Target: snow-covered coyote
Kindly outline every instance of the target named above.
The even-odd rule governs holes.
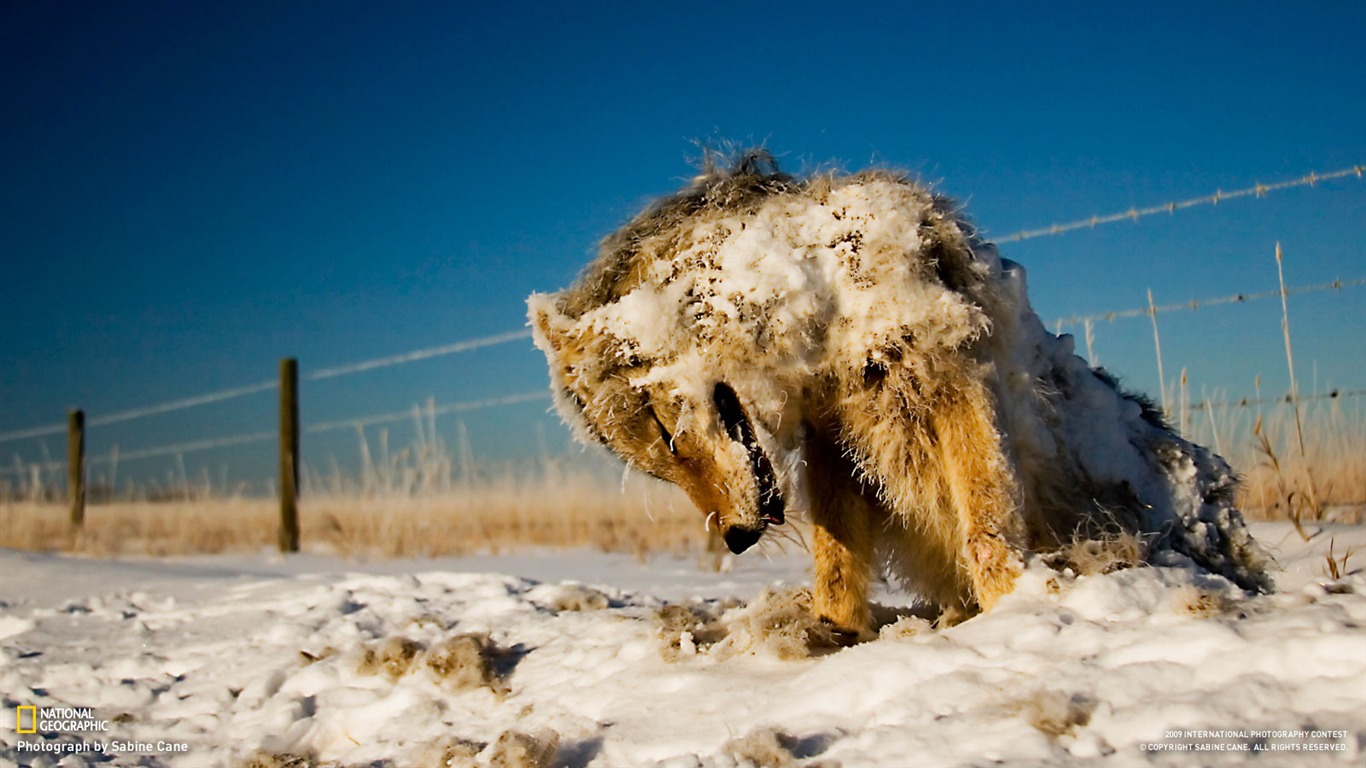
[[[981,239],[950,202],[902,175],[884,171],[792,177],[779,171],[768,154],[756,150],[725,168],[710,167],[684,189],[658,201],[603,241],[599,256],[567,291],[529,297],[529,315],[537,344],[547,356],[557,405],[582,439],[602,441],[634,467],[681,486],[736,554],[747,549],[792,511],[805,513],[813,524],[814,610],[845,638],[870,636],[869,583],[881,566],[955,620],[992,606],[1012,589],[1026,553],[1057,551],[1077,542],[1125,535],[1150,563],[1190,560],[1249,589],[1270,589],[1260,555],[1233,503],[1234,477],[1223,459],[1175,434],[1147,401],[1122,391],[1112,378],[1073,354],[1072,338],[1047,333],[1027,302],[1024,270]]]

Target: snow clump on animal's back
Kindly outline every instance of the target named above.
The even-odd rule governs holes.
[[[960,236],[944,202],[891,174],[867,173],[793,188],[791,193],[770,196],[752,207],[705,212],[680,227],[668,228],[637,241],[631,288],[613,301],[586,311],[579,322],[620,341],[621,353],[651,360],[655,363],[636,383],[663,382],[702,388],[716,367],[749,369],[746,392],[760,405],[781,411],[782,402],[765,402],[762,392],[776,398],[836,365],[861,364],[865,351],[912,334],[918,347],[954,349],[976,338],[991,327],[987,314],[968,297],[924,274],[934,266],[906,255],[924,250],[927,225]],[[1000,268],[992,250],[966,268],[979,282]]]

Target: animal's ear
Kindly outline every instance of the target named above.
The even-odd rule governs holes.
[[[535,345],[545,353],[553,369],[571,368],[577,356],[575,352],[579,345],[572,342],[573,319],[563,313],[559,305],[559,294],[547,294],[535,293],[528,298],[528,317]]]
[[[534,294],[528,298],[528,316],[535,344],[547,357],[555,406],[566,424],[571,427],[580,441],[585,443],[606,442],[585,416],[586,402],[590,397],[591,384],[585,380],[584,364],[591,363],[583,337],[576,328],[576,320],[562,312],[558,294]],[[593,368],[589,365],[589,378]]]
[[[576,321],[561,311],[558,294],[533,294],[528,299],[528,316],[535,344],[546,355],[553,386],[558,398],[568,397],[573,398],[580,397],[579,391],[580,367],[586,355],[583,341],[575,327]]]

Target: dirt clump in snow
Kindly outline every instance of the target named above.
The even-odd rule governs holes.
[[[507,689],[498,665],[507,651],[496,646],[486,633],[459,633],[427,645],[403,636],[392,636],[362,647],[356,667],[362,675],[382,675],[393,682],[417,670],[424,670],[439,683],[452,690],[486,687],[499,694],[505,694]]]
[[[727,611],[721,618],[727,636],[710,650],[710,655],[722,659],[744,654],[766,653],[785,660],[807,659],[817,650],[835,648],[837,644],[830,627],[815,617],[811,611],[812,597],[809,589],[789,586],[766,588],[747,605]]]
[[[1173,589],[1172,596],[1173,606],[1177,612],[1197,617],[1208,617],[1222,615],[1232,611],[1237,602],[1229,597],[1225,592],[1205,589],[1192,585],[1182,585]]]
[[[1029,724],[1052,739],[1071,734],[1078,728],[1087,726],[1098,702],[1088,695],[1079,693],[1072,694],[1055,690],[1040,690],[1030,697],[1017,701],[1013,707]]]
[[[504,654],[485,633],[461,633],[445,639],[432,646],[425,655],[424,663],[429,672],[452,689],[487,687],[497,692],[506,692],[506,686],[498,670],[498,661]]]
[[[655,611],[653,617],[662,646],[661,652],[666,661],[674,662],[683,657],[705,653],[711,646],[720,641],[726,636],[726,629],[720,624],[720,616],[724,608],[718,605],[698,602],[689,604],[666,604]]]
[[[831,626],[821,621],[812,612],[812,597],[809,588],[792,586],[766,586],[748,604],[735,600],[665,605],[655,611],[654,618],[662,644],[661,654],[667,661],[674,662],[687,657],[703,655],[719,660],[746,655],[768,655],[784,660],[799,660],[823,655],[844,646]],[[908,637],[933,629],[932,623],[913,609],[887,607],[873,604],[875,625],[881,628],[880,637]]]
[[[811,592],[805,588],[783,586],[765,588],[749,603],[667,605],[656,611],[655,618],[663,644],[662,653],[668,662],[701,654],[720,660],[742,655],[766,654],[785,660],[806,659],[820,649],[836,647],[831,630],[811,614]]]
[[[800,740],[782,731],[769,727],[760,727],[741,737],[732,739],[724,745],[723,752],[734,758],[739,765],[752,766],[759,768],[785,768],[794,764]]]
[[[408,672],[415,658],[422,652],[423,648],[418,642],[402,636],[394,636],[363,647],[357,667],[358,672],[367,675],[377,675],[382,674],[392,682],[397,680]]]
[[[610,598],[605,592],[573,582],[559,585],[547,585],[537,589],[547,592],[542,599],[548,608],[556,612],[579,612],[603,610],[610,607]]]
[[[444,738],[416,752],[413,756],[416,765],[442,766],[453,768],[477,768],[477,755],[487,747],[487,743],[461,738]]]
[[[312,756],[304,755],[264,752],[258,752],[248,757],[245,761],[241,763],[239,768],[336,768],[339,764],[332,762],[319,762]]]
[[[771,726],[759,726],[741,737],[732,738],[723,745],[722,752],[740,766],[748,768],[783,768],[798,764],[811,768],[836,768],[841,764],[837,761],[811,760],[825,752],[833,741],[839,737],[839,733],[818,733],[804,737],[793,736],[789,731]]]
[[[486,763],[490,768],[551,768],[555,763],[555,758],[559,748],[559,736],[555,731],[548,729],[540,729],[533,733],[528,733],[512,730],[504,732],[487,750]]]

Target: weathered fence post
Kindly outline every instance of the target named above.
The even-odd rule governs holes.
[[[83,409],[72,409],[68,414],[67,464],[68,468],[68,498],[70,509],[70,518],[73,531],[83,528],[86,496],[85,479],[85,421]]]
[[[285,358],[280,361],[280,509],[279,550],[285,553],[298,552],[300,535],[298,519],[297,498],[299,471],[299,440],[298,371],[297,359]]]

